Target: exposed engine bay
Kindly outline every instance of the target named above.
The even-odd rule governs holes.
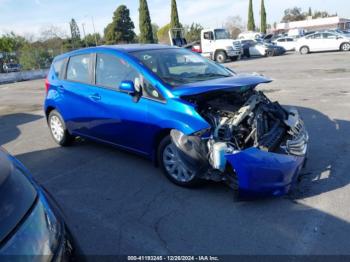
[[[208,179],[221,180],[214,175],[227,172],[228,165],[224,155],[231,154],[235,154],[249,148],[254,147],[266,152],[281,154],[300,156],[305,156],[307,149],[308,135],[303,123],[296,109],[292,109],[288,110],[284,108],[277,102],[271,102],[262,92],[251,89],[234,92],[220,92],[203,94],[185,98],[190,102],[195,104],[197,112],[211,125],[210,130],[204,130],[190,136],[187,136],[176,130],[172,130],[171,134],[172,140],[179,150],[183,159],[188,165],[197,170],[201,167],[209,171],[206,175]]]

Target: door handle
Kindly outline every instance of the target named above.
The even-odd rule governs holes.
[[[61,92],[65,90],[64,89],[63,85],[58,85],[57,88],[57,90]]]
[[[100,95],[96,93],[97,94],[93,94],[89,96],[90,99],[96,101],[97,101],[101,100],[101,96]]]

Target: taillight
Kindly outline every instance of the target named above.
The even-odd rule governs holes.
[[[45,88],[47,94],[50,86],[50,84],[47,77],[45,80]]]

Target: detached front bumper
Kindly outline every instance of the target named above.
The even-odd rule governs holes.
[[[240,195],[245,196],[263,195],[270,196],[280,196],[288,193],[294,183],[297,179],[306,160],[306,156],[297,156],[284,154],[280,154],[262,151],[252,147],[235,154],[226,155],[226,158],[234,169],[238,177],[239,185],[239,191]]]

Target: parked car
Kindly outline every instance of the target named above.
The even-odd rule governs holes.
[[[296,109],[284,109],[277,102],[273,103],[261,92],[255,90],[256,85],[272,82],[265,77],[254,75],[238,75],[222,66],[186,49],[159,45],[122,45],[90,48],[71,52],[57,57],[51,66],[46,83],[45,113],[52,136],[55,142],[63,146],[69,145],[76,136],[83,137],[116,146],[139,154],[151,159],[160,166],[166,176],[174,183],[181,186],[192,186],[202,179],[226,182],[242,194],[263,194],[282,195],[288,192],[299,173],[306,159],[308,135],[303,123]]]
[[[283,47],[263,42],[261,39],[261,41],[253,40],[241,40],[241,43],[243,51],[243,56],[247,57],[266,56],[270,57],[271,56],[276,56],[283,55],[286,51]]]
[[[282,37],[273,41],[273,42],[275,45],[283,47],[286,51],[294,51],[295,49],[296,44],[296,40],[294,38],[290,37]]]
[[[9,63],[3,63],[3,70],[1,70],[5,73],[18,72],[22,69],[21,68],[20,64],[11,62],[7,62]]]
[[[296,44],[296,51],[303,55],[307,54],[311,52],[328,51],[338,51],[336,50],[345,51],[350,51],[350,40],[344,36],[339,34],[328,32],[318,32],[299,39]]]
[[[23,257],[36,256],[40,257],[40,261],[67,261],[74,258],[74,250],[75,246],[59,211],[55,203],[43,189],[36,183],[23,165],[16,159],[7,153],[4,149],[0,148],[0,257],[9,256]]]

